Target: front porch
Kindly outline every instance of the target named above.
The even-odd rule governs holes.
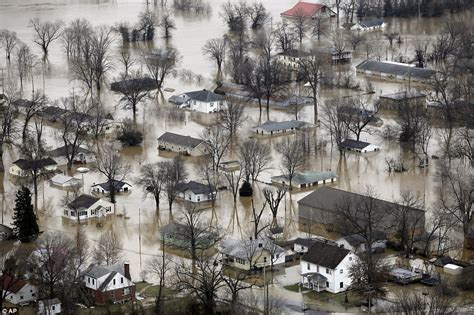
[[[326,291],[327,285],[327,278],[319,273],[315,272],[310,272],[308,273],[302,274],[302,286],[317,292]]]

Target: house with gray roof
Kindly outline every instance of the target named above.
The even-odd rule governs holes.
[[[219,252],[223,254],[223,264],[236,268],[246,270],[259,270],[264,267],[270,267],[285,263],[285,250],[276,244],[273,240],[266,238],[264,239],[251,239],[245,240],[227,239],[221,242],[219,246]]]
[[[316,49],[316,52],[322,60],[326,61],[326,62],[335,64],[340,63],[351,62],[352,58],[352,51],[348,49],[337,50],[333,47],[321,47]]]
[[[114,213],[114,209],[113,204],[109,202],[99,198],[86,194],[82,194],[64,207],[63,213],[63,217],[68,219],[77,221],[84,220],[92,218],[99,218],[104,217],[110,215]]]
[[[435,74],[434,70],[423,68],[418,68],[409,64],[385,61],[365,60],[356,66],[357,73],[376,76],[382,78],[400,80],[413,81],[426,82]]]
[[[21,177],[26,177],[30,175],[32,171],[34,171],[43,174],[54,173],[57,168],[57,162],[48,156],[47,158],[39,159],[34,161],[25,159],[19,159],[13,162],[9,169],[9,173],[14,176]]]
[[[96,194],[105,195],[110,195],[111,190],[114,189],[117,194],[129,193],[131,190],[132,185],[126,182],[119,180],[109,180],[109,181],[92,185],[92,192]]]
[[[402,109],[404,105],[422,105],[426,108],[427,107],[426,100],[427,95],[423,93],[414,90],[410,91],[406,89],[405,91],[401,91],[394,93],[384,94],[379,97],[379,104],[381,108],[386,109],[396,109],[394,110]]]
[[[180,108],[190,108],[190,110],[205,113],[215,113],[220,111],[224,109],[227,105],[224,95],[217,94],[209,90],[203,89],[203,90],[181,93],[183,94],[171,96],[168,100],[170,103],[174,103],[176,105]]]
[[[304,188],[321,185],[332,183],[336,182],[337,176],[335,172],[329,171],[303,171],[301,172],[295,172],[291,184],[293,188]],[[271,177],[272,184],[283,186],[289,186],[289,180],[288,175],[282,174],[283,175],[275,176]]]
[[[98,305],[102,305],[110,302],[115,303],[134,299],[135,295],[135,285],[131,280],[129,265],[128,263],[120,263],[110,266],[104,266],[92,264],[81,274],[82,284],[88,297]]]
[[[215,199],[217,192],[214,186],[201,183],[194,181],[190,181],[186,183],[179,183],[177,186],[178,197],[190,202],[195,203],[203,202],[208,201]]]
[[[355,253],[363,253],[367,251],[367,241],[362,235],[358,234],[347,235],[340,238],[336,241],[338,246],[349,250]],[[387,240],[387,234],[380,231],[376,231],[373,238],[371,248],[372,246],[372,251],[376,251],[385,249]]]
[[[84,164],[96,162],[96,153],[86,148],[80,146],[76,148],[75,156],[72,164]],[[56,162],[60,165],[66,165],[68,162],[67,157],[68,153],[70,156],[72,152],[72,147],[68,145],[69,146],[64,146],[64,145],[48,151],[45,154],[55,159]]]
[[[196,227],[192,230],[189,225],[182,224],[177,222],[170,222],[170,223],[160,228],[160,240],[165,243],[166,246],[173,246],[183,250],[191,250],[191,245],[190,241],[194,234],[196,248],[203,250],[210,248],[216,244],[219,239],[218,233],[210,229],[203,230],[202,228]]]
[[[270,120],[254,128],[255,132],[259,135],[271,135],[291,132],[312,127],[314,125],[301,121],[295,120],[283,121],[279,122]]]
[[[324,186],[315,190],[298,201],[298,216],[299,224],[310,227],[316,232],[319,228],[323,230],[335,230],[343,235],[349,235],[355,232],[350,229],[350,222],[345,222],[345,216],[340,213],[342,208],[346,214],[348,210],[353,213],[354,219],[359,220],[359,224],[366,224],[367,220],[363,210],[368,201],[373,209],[372,215],[380,218],[378,223],[379,229],[383,229],[388,234],[395,227],[398,220],[394,213],[402,206],[396,203],[375,198],[373,199],[364,195],[338,189],[333,187]],[[425,211],[421,209],[411,207],[406,209],[409,220],[413,222],[413,228],[416,230],[423,230],[425,225]],[[343,230],[336,230],[337,227],[345,229]]]
[[[342,150],[360,153],[375,152],[376,152],[380,151],[380,147],[376,145],[368,143],[368,142],[359,141],[351,139],[345,139],[344,141],[339,144],[339,148]]]
[[[348,289],[352,282],[350,275],[350,269],[357,259],[356,255],[349,250],[332,244],[321,242],[315,242],[302,257],[300,262],[302,282],[303,286],[318,292],[324,291],[328,291],[332,293],[337,293],[342,292]]]
[[[207,154],[207,149],[204,140],[169,132],[166,132],[158,138],[158,150],[164,150],[191,156],[199,156]]]

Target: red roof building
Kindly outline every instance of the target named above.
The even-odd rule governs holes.
[[[292,18],[303,17],[308,19],[317,17],[319,15],[334,16],[335,14],[330,8],[325,5],[316,3],[302,2],[298,2],[290,9],[286,11],[281,13],[281,17]]]

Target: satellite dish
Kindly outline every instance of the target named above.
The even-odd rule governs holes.
[[[78,171],[76,172],[82,173],[86,173],[90,171],[90,169],[86,167],[80,167],[76,169]]]

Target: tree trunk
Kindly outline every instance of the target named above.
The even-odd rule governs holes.
[[[158,213],[159,211],[160,198],[159,194],[154,196],[155,199],[156,209]]]

